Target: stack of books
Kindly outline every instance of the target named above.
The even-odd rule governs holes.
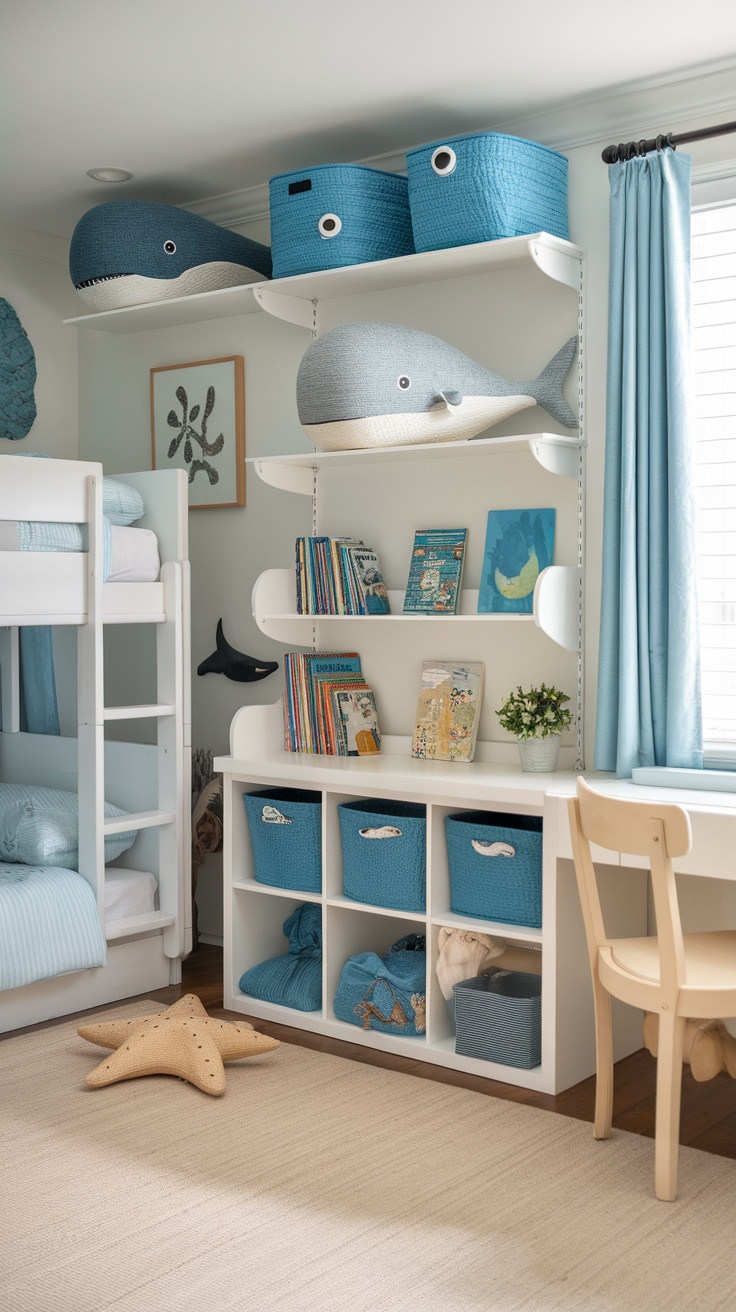
[[[312,536],[297,538],[295,546],[297,614],[333,615],[377,615],[389,613],[389,600],[377,556],[373,549],[358,539]]]
[[[380,733],[374,695],[361,673],[360,656],[356,653],[286,653],[284,660],[285,680],[284,714],[285,718],[285,747],[287,751],[349,756],[369,755],[380,751]]]

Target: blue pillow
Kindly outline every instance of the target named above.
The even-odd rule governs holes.
[[[131,486],[110,477],[104,476],[103,481],[102,495],[103,499],[103,514],[113,525],[122,526],[130,526],[145,515],[145,504],[139,492]]]
[[[0,784],[0,861],[40,866],[56,866],[77,871],[79,859],[78,846],[78,794],[64,790],[25,785]],[[117,858],[132,845],[138,833],[133,830],[104,836],[105,863]],[[106,817],[123,816],[126,812],[106,801],[104,811]]]

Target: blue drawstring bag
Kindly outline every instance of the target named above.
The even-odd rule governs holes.
[[[240,990],[251,997],[302,1011],[315,1011],[322,1007],[322,914],[320,905],[307,902],[296,908],[283,924],[283,931],[290,941],[287,953],[260,963],[244,972],[239,981]]]
[[[386,1033],[413,1037],[425,1032],[426,982],[426,940],[423,934],[411,934],[399,939],[382,958],[374,952],[366,952],[349,958],[342,970],[334,1003],[334,1013],[337,1018],[352,1024]]]

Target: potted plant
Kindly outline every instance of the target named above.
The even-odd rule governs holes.
[[[524,690],[519,684],[515,691],[508,695],[497,712],[501,726],[517,738],[522,770],[546,772],[556,769],[561,731],[571,725],[573,718],[571,711],[564,706],[570,699],[568,695],[553,687],[549,687],[542,683],[539,688],[534,687]]]

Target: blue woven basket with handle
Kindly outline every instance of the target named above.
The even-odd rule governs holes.
[[[369,799],[341,804],[338,808],[343,858],[343,890],[345,897],[371,905],[400,910],[424,912],[426,902],[426,807],[422,804],[376,799]]]
[[[456,1053],[526,1069],[539,1065],[541,1058],[541,976],[522,972],[498,970],[454,984],[454,1006],[456,1025]]]
[[[526,139],[495,133],[482,133],[436,142],[407,153],[409,196],[415,250],[429,251],[543,231],[565,239],[569,238],[567,202],[568,159],[552,149]]]
[[[542,818],[481,811],[447,815],[445,823],[450,879],[452,913],[540,929],[542,921]]]
[[[406,177],[358,165],[336,164],[273,176],[270,181],[271,248],[274,279],[412,254],[414,248]]]
[[[318,791],[283,788],[267,788],[243,795],[254,860],[254,875],[257,882],[280,888],[315,893],[321,892],[322,880],[321,837],[322,814],[321,795]]]

